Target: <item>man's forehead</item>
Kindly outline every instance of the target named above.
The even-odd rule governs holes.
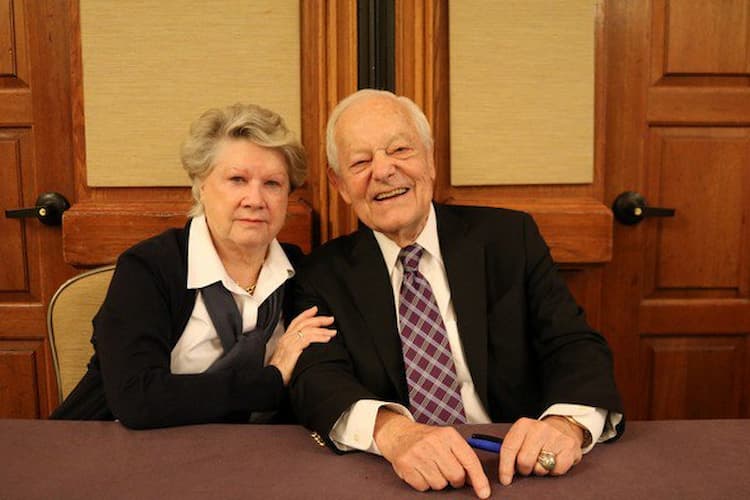
[[[366,144],[374,140],[394,140],[399,138],[410,139],[417,135],[417,131],[409,114],[399,102],[393,99],[378,96],[365,99],[354,103],[341,114],[336,126],[338,139],[347,144],[358,143]]]

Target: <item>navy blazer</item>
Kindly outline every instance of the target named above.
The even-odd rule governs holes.
[[[437,231],[464,353],[477,393],[493,422],[512,422],[523,416],[535,417],[554,403],[574,403],[623,412],[614,380],[611,353],[605,339],[587,324],[584,313],[568,291],[532,218],[523,212],[479,207],[448,206],[436,204]],[[295,311],[317,304],[321,314],[333,315],[338,333],[329,344],[314,344],[303,352],[290,384],[293,408],[301,422],[326,437],[340,415],[359,399],[378,399],[408,405],[408,394],[392,289],[384,259],[371,230],[363,229],[327,243],[304,260],[296,275]]]

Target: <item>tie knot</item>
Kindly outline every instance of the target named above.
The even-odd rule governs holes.
[[[401,262],[405,273],[409,273],[416,272],[424,249],[419,244],[413,244],[401,249],[399,255],[399,259]]]

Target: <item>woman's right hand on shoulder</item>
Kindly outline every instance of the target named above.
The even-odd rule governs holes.
[[[280,370],[285,387],[289,383],[293,370],[302,351],[312,343],[327,343],[337,332],[324,327],[334,324],[334,316],[315,316],[318,310],[316,305],[301,313],[291,321],[285,333],[280,337],[269,363]]]

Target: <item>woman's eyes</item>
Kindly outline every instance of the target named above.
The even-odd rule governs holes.
[[[273,189],[277,189],[282,187],[285,185],[282,181],[275,179],[267,179],[262,182],[263,186]],[[229,182],[233,185],[240,186],[244,186],[249,182],[247,178],[243,176],[232,176],[228,178]]]

